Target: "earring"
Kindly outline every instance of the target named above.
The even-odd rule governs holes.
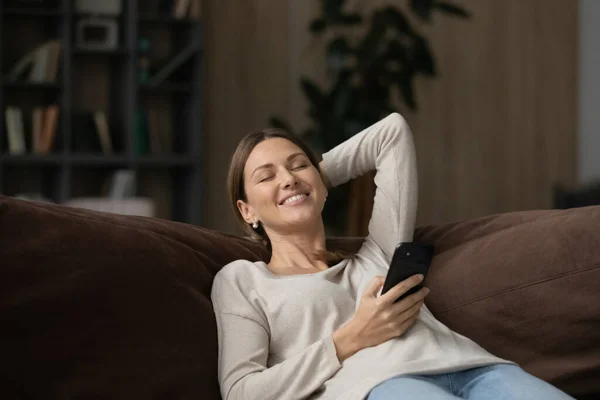
[[[252,228],[257,229],[259,225],[258,224],[256,221],[252,223]]]

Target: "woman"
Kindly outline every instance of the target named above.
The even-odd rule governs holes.
[[[512,362],[495,357],[467,338],[451,331],[437,320],[422,303],[429,290],[424,288],[396,303],[396,299],[421,281],[422,277],[413,276],[382,295],[378,295],[394,250],[398,243],[412,241],[417,205],[417,182],[416,159],[412,135],[404,119],[395,112],[325,154],[320,165],[302,141],[279,130],[253,132],[243,139],[234,153],[229,173],[229,191],[236,214],[251,234],[266,242],[271,251],[270,263],[237,260],[224,267],[214,279],[212,298],[217,321],[219,345],[219,378],[223,399],[228,400],[309,399],[487,399],[554,400],[571,398],[552,386],[526,373]],[[356,256],[328,265],[324,260],[331,258],[325,247],[325,232],[321,215],[328,189],[375,169],[377,187],[368,236]]]

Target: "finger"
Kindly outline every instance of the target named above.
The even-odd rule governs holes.
[[[423,275],[419,274],[412,276],[405,280],[399,283],[393,287],[383,295],[381,296],[381,300],[386,303],[391,304],[402,295],[412,288],[417,285],[423,281]]]
[[[393,311],[395,319],[400,322],[406,321],[416,314],[418,314],[424,302],[421,300],[404,309],[398,309]]]
[[[396,313],[398,314],[414,305],[419,302],[423,302],[424,298],[429,294],[430,290],[424,286],[418,291],[406,297],[400,301],[392,305],[392,312]]]
[[[385,277],[383,276],[375,276],[377,277],[373,278],[367,287],[364,292],[364,295],[372,297],[376,297],[377,294],[383,285],[385,281]]]
[[[396,336],[399,337],[403,335],[406,331],[412,327],[417,319],[418,315],[417,313],[399,325],[396,332]]]

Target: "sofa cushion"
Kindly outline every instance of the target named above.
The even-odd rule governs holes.
[[[269,254],[259,245],[237,237],[159,219],[111,215],[0,197],[0,385],[2,398],[56,397],[61,398],[189,398],[218,399],[216,327],[209,294],[214,275],[225,264],[235,259],[264,260]],[[527,370],[580,398],[600,396],[599,318],[600,260],[600,207],[559,211],[532,211],[497,215],[473,220],[418,229],[414,240],[436,245],[436,255],[426,284],[432,289],[427,305],[441,321],[498,355],[518,362]],[[359,239],[330,240],[329,248],[354,251],[361,245]]]
[[[0,197],[0,394],[0,398],[139,398],[218,399],[216,327],[209,296],[213,277],[223,264],[237,258],[260,259],[266,256],[262,248],[239,238],[164,220],[111,215]]]
[[[518,212],[491,216],[472,220],[418,229],[414,241],[436,245],[436,252],[426,284],[431,290],[427,304],[434,315],[451,329],[472,339],[494,354],[518,362],[525,370],[557,386],[578,398],[600,398],[600,206],[559,211],[555,210]]]
[[[413,239],[419,243],[435,245],[436,253],[425,284],[432,290],[426,304],[439,320],[455,331],[472,339],[494,354],[517,362],[527,371],[557,386],[579,399],[600,399],[600,235],[600,206],[563,210],[538,210],[498,214],[470,220],[418,228]],[[335,242],[339,249],[349,252],[356,251],[361,243],[356,239],[341,239]]]

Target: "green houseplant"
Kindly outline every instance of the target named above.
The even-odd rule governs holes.
[[[307,77],[301,78],[300,85],[309,103],[308,112],[311,124],[304,132],[298,133],[320,151],[327,151],[389,113],[395,111],[393,93],[399,93],[401,104],[410,109],[417,109],[417,100],[413,89],[415,80],[420,77],[432,78],[437,75],[436,63],[427,39],[410,22],[404,10],[396,6],[386,5],[369,11],[368,15],[347,10],[346,0],[321,0],[321,15],[311,22],[309,28],[315,41],[326,37],[327,43],[323,61],[328,68],[329,87],[322,87]],[[432,14],[437,11],[464,18],[471,16],[467,10],[449,2],[436,0],[408,0],[408,11],[426,23],[430,22]],[[343,230],[345,220],[347,191],[342,190],[330,196],[324,215],[326,224],[338,231]],[[283,119],[275,117],[271,119],[271,125],[295,132]]]

